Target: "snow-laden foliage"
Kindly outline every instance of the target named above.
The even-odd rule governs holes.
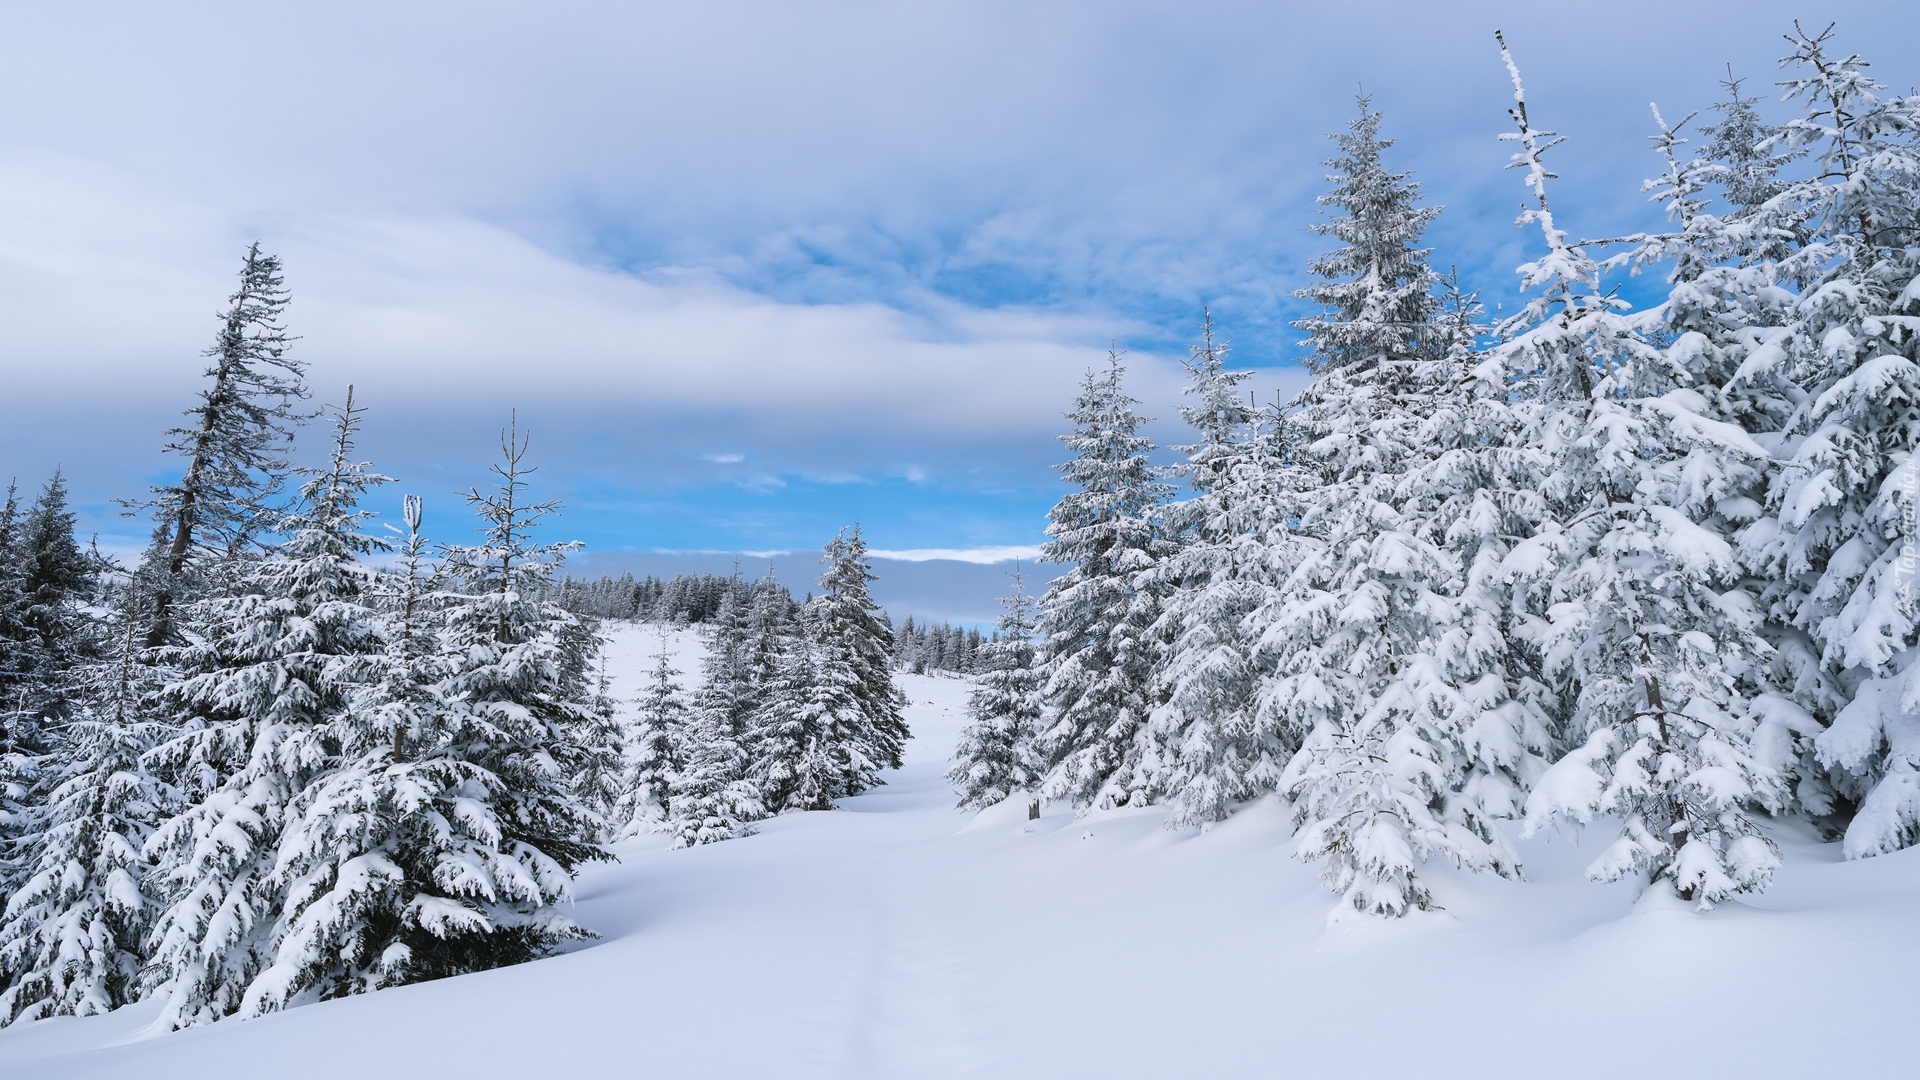
[[[1161,513],[1171,489],[1150,459],[1154,444],[1139,431],[1147,419],[1134,412],[1136,401],[1125,393],[1119,354],[1112,353],[1105,373],[1089,372],[1068,418],[1075,427],[1062,440],[1074,458],[1058,468],[1072,490],[1051,509],[1043,559],[1068,566],[1040,601],[1038,663],[1048,715],[1038,743],[1049,772],[1043,789],[1049,798],[1068,798],[1084,808],[1144,803],[1152,797],[1148,772],[1141,767],[1155,692],[1155,674],[1165,654],[1153,632],[1161,611],[1160,564],[1178,548],[1165,534]]]
[[[283,320],[290,299],[278,257],[262,252],[257,241],[249,248],[215,342],[204,354],[213,361],[207,372],[208,384],[182,426],[168,432],[167,451],[186,459],[179,481],[156,487],[141,506],[153,512],[158,524],[154,544],[141,568],[145,593],[151,597],[147,645],[157,647],[174,641],[174,611],[215,584],[215,569],[201,563],[231,558],[276,524],[276,499],[289,475],[287,461],[295,427],[305,419],[296,406],[309,395],[304,381],[305,363],[290,355],[291,338]]]
[[[1360,912],[1396,914],[1432,903],[1415,873],[1418,863],[1437,854],[1459,865],[1513,875],[1517,858],[1488,818],[1508,807],[1481,803],[1486,787],[1474,781],[1487,762],[1474,752],[1492,726],[1513,718],[1495,644],[1484,637],[1483,610],[1447,535],[1431,527],[1435,487],[1424,479],[1438,448],[1424,421],[1445,409],[1459,410],[1471,385],[1460,378],[1455,337],[1442,317],[1438,281],[1418,240],[1438,209],[1420,206],[1412,179],[1385,167],[1379,116],[1363,97],[1358,118],[1339,142],[1323,231],[1344,245],[1311,266],[1320,281],[1302,294],[1324,306],[1321,315],[1302,321],[1316,378],[1296,404],[1302,468],[1311,479],[1299,498],[1293,537],[1300,553],[1262,638],[1274,672],[1264,705],[1274,727],[1300,745],[1280,781],[1302,830],[1300,858],[1326,861],[1326,881]],[[1521,741],[1517,732],[1503,732],[1508,746]]]
[[[664,828],[671,815],[670,791],[678,770],[684,766],[688,734],[688,706],[669,658],[665,635],[661,634],[656,662],[639,702],[636,720],[625,742],[626,755],[613,817],[613,839],[623,839]]]
[[[37,760],[33,775],[39,796],[12,846],[24,878],[0,911],[0,970],[7,982],[0,994],[0,1024],[55,1015],[92,1015],[139,1000],[146,937],[159,906],[149,884],[143,846],[157,824],[179,809],[179,793],[144,766],[143,754],[164,738],[169,728],[141,713],[159,673],[138,662],[135,639],[138,604],[124,596],[110,624],[121,640],[114,655],[80,667],[67,685],[77,709],[61,726],[54,746]]]
[[[167,905],[153,927],[152,975],[165,992],[162,1022],[177,1026],[208,1022],[249,1006],[254,983],[281,950],[284,912],[303,885],[287,873],[279,854],[284,830],[299,820],[305,789],[334,763],[328,736],[380,648],[375,613],[366,605],[374,573],[359,560],[380,543],[360,531],[366,515],[356,507],[367,489],[384,481],[337,453],[332,467],[311,478],[281,529],[291,538],[283,549],[248,565],[238,595],[206,598],[188,609],[187,644],[176,651],[185,678],[168,684],[158,696],[179,732],[151,755],[195,804],[164,824],[146,843]],[[349,449],[350,406],[342,412],[341,445]]]
[[[1070,413],[1068,493],[1051,513],[1049,557],[1068,565],[1041,610],[1043,794],[1089,809],[1164,801],[1169,825],[1208,824],[1275,790],[1297,817],[1303,857],[1326,860],[1328,879],[1357,909],[1392,914],[1435,902],[1415,871],[1436,854],[1471,869],[1518,872],[1499,819],[1523,818],[1522,830],[1614,819],[1623,831],[1591,872],[1661,884],[1703,907],[1766,885],[1778,860],[1767,818],[1801,813],[1859,857],[1920,843],[1920,611],[1913,445],[1920,436],[1920,98],[1890,94],[1859,57],[1836,55],[1831,32],[1793,35],[1784,97],[1800,114],[1776,120],[1732,78],[1699,147],[1654,109],[1661,173],[1646,184],[1668,227],[1606,242],[1572,242],[1549,202],[1545,156],[1559,138],[1534,126],[1512,55],[1516,154],[1531,199],[1520,219],[1543,243],[1519,272],[1526,303],[1489,332],[1476,298],[1435,273],[1419,240],[1438,209],[1421,207],[1410,176],[1386,168],[1380,116],[1368,104],[1340,141],[1320,231],[1338,246],[1310,263],[1309,389],[1270,416],[1242,397],[1210,320],[1192,359],[1184,496],[1171,501],[1117,369],[1092,374]],[[1666,297],[1638,312],[1621,298],[1614,272],[1665,272]],[[1588,254],[1595,243],[1624,245],[1610,260]]]
[[[1790,382],[1798,391],[1778,451],[1781,463],[1769,486],[1765,515],[1743,535],[1744,552],[1771,586],[1762,594],[1769,616],[1806,637],[1825,674],[1856,691],[1851,702],[1835,712],[1825,691],[1800,704],[1832,725],[1813,739],[1818,758],[1859,809],[1846,829],[1845,851],[1855,857],[1894,850],[1920,841],[1920,741],[1913,736],[1920,699],[1911,672],[1920,633],[1915,517],[1920,478],[1912,453],[1920,433],[1920,96],[1889,94],[1860,57],[1830,52],[1831,28],[1817,37],[1798,33],[1784,88],[1803,110],[1772,133],[1762,148],[1807,166],[1752,212],[1753,228],[1790,238],[1772,271],[1795,290],[1783,329],[1743,361],[1742,371]]]
[[[1199,434],[1181,469],[1194,495],[1167,507],[1166,528],[1182,542],[1178,552],[1163,562],[1154,578],[1166,596],[1153,637],[1168,642],[1168,658],[1160,668],[1143,769],[1152,777],[1146,789],[1173,802],[1173,824],[1205,824],[1226,818],[1235,804],[1274,788],[1288,755],[1298,746],[1297,733],[1273,723],[1273,714],[1259,707],[1271,660],[1261,649],[1265,621],[1290,572],[1298,546],[1291,541],[1289,519],[1297,509],[1289,485],[1293,478],[1279,458],[1278,416],[1259,414],[1237,387],[1250,374],[1226,369],[1227,343],[1217,340],[1209,314],[1188,362],[1192,403],[1180,407],[1182,419]]]
[[[1012,592],[1002,600],[1002,612],[992,639],[983,651],[983,670],[968,701],[968,723],[961,733],[947,777],[960,794],[960,807],[979,810],[1019,794],[1036,792],[1043,774],[1035,742],[1042,713],[1041,687],[1035,664],[1036,604],[1026,592],[1016,563]]]
[[[820,646],[822,667],[834,669],[829,679],[854,694],[858,733],[879,767],[899,768],[909,731],[901,711],[906,701],[892,680],[891,659],[895,644],[891,624],[872,597],[869,586],[874,579],[861,530],[858,525],[839,533],[826,547],[822,557],[825,568],[819,581],[821,591],[806,613],[812,638]]]
[[[674,776],[668,796],[671,815],[668,826],[677,848],[732,839],[751,831],[751,823],[766,815],[762,791],[751,775],[755,709],[760,690],[750,680],[747,615],[744,592],[737,586],[726,594],[713,620],[703,670],[704,680],[696,696],[686,731],[688,747],[684,765]]]
[[[1511,559],[1532,603],[1525,634],[1544,660],[1544,674],[1566,705],[1569,752],[1544,775],[1526,805],[1529,830],[1561,816],[1584,822],[1599,812],[1619,816],[1624,834],[1589,869],[1598,881],[1633,875],[1663,881],[1702,906],[1766,884],[1778,859],[1752,811],[1779,805],[1780,778],[1751,754],[1753,722],[1741,684],[1765,653],[1755,601],[1743,588],[1720,501],[1750,488],[1769,460],[1766,451],[1695,389],[1718,358],[1683,335],[1661,350],[1602,288],[1600,267],[1556,226],[1548,200],[1543,155],[1555,140],[1531,125],[1519,75],[1511,60],[1520,150],[1513,156],[1537,202],[1520,220],[1539,225],[1547,253],[1521,270],[1535,297],[1508,325],[1510,337],[1495,355],[1527,397],[1525,439],[1545,454],[1542,521]],[[1690,213],[1683,180],[1673,210],[1684,226]]]
[[[180,732],[148,755],[195,803],[160,827],[147,843],[167,905],[152,927],[148,977],[164,998],[161,1022],[182,1026],[528,959],[583,931],[558,912],[577,864],[594,857],[599,821],[572,791],[594,723],[584,674],[592,635],[572,614],[524,597],[525,586],[545,580],[566,545],[535,546],[526,534],[551,505],[525,501],[525,440],[509,434],[497,493],[472,495],[486,530],[485,544],[451,550],[449,566],[462,590],[440,594],[422,572],[421,505],[410,499],[401,567],[386,583],[390,611],[378,612],[382,583],[360,558],[385,543],[363,533],[363,493],[384,480],[351,458],[358,413],[348,396],[329,467],[311,474],[282,528],[287,544],[251,566],[243,595],[198,602],[180,659],[187,675],[159,692]]]
[[[613,691],[613,681],[607,670],[604,643],[601,639],[594,668],[592,694],[588,702],[589,720],[579,732],[580,754],[569,780],[574,795],[602,821],[600,836],[609,839],[613,831],[616,807],[625,792],[626,732]]]
[[[758,725],[755,773],[761,784],[767,810],[832,810],[835,799],[855,795],[882,782],[878,774],[884,766],[863,706],[856,669],[832,651],[802,636],[790,640],[770,681]]]
[[[771,576],[749,587],[736,573],[707,624],[704,678],[683,720],[665,719],[674,711],[657,687],[645,698],[641,756],[635,759],[622,816],[630,833],[657,807],[677,847],[708,843],[748,834],[758,818],[790,811],[831,810],[837,800],[881,784],[880,771],[898,765],[908,731],[901,710],[905,703],[892,678],[892,626],[869,593],[873,577],[858,527],[843,531],[826,546],[820,593],[803,609]],[[664,779],[664,797],[637,794]]]
[[[68,770],[58,755],[71,744],[62,729],[87,709],[89,685],[94,674],[87,669],[118,635],[118,627],[94,614],[103,590],[102,572],[109,566],[97,553],[83,553],[77,542],[64,477],[58,470],[23,514],[12,486],[0,511],[0,733],[0,905],[34,873],[37,837],[52,789]]]

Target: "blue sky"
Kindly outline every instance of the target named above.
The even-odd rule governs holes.
[[[1060,420],[1081,372],[1119,342],[1149,413],[1172,416],[1182,353],[1206,304],[1267,395],[1303,384],[1292,330],[1326,146],[1364,84],[1432,201],[1449,206],[1431,234],[1438,260],[1505,305],[1530,235],[1511,226],[1523,189],[1504,166],[1507,88],[1490,33],[1504,27],[1527,76],[1535,120],[1565,133],[1555,210],[1576,235],[1610,235],[1659,223],[1641,195],[1650,99],[1674,116],[1714,101],[1727,63],[1767,95],[1792,17],[1828,19],[1898,87],[1920,78],[1912,6],[1903,3],[1511,5],[1200,3],[388,4],[13,5],[0,21],[0,465],[31,486],[59,463],[109,545],[136,542],[141,528],[113,515],[111,502],[166,474],[159,434],[188,403],[240,252],[255,236],[283,256],[295,300],[290,316],[318,398],[336,402],[350,381],[370,408],[366,455],[427,500],[443,538],[464,539],[455,491],[481,480],[510,408],[533,430],[541,483],[570,506],[560,528],[601,552],[813,550],[840,524],[859,519],[877,549],[1020,549],[1041,541]]]

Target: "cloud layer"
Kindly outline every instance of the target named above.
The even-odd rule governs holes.
[[[1242,360],[1262,365],[1261,397],[1301,385],[1291,319],[1326,145],[1364,83],[1443,215],[1431,239],[1495,303],[1506,301],[1526,237],[1507,225],[1522,193],[1497,142],[1508,94],[1489,36],[1503,25],[1529,78],[1537,118],[1572,137],[1559,155],[1562,220],[1591,236],[1657,223],[1640,194],[1649,98],[1676,114],[1715,99],[1724,61],[1764,88],[1795,6],[1782,3],[1613,4],[1605,15],[1538,5],[1145,3],[881,5],[853,3],[597,4],[59,5],[9,11],[0,40],[0,456],[29,483],[62,463],[95,525],[138,537],[107,505],[164,473],[158,434],[189,401],[241,248],[256,236],[286,259],[300,349],[323,399],[354,383],[373,409],[366,452],[413,489],[449,493],[477,481],[510,408],[534,428],[545,481],[572,504],[565,526],[604,548],[784,548],[857,517],[888,551],[1034,544],[1053,488],[1060,411],[1111,341],[1131,351],[1135,394],[1165,418],[1177,400],[1180,356],[1203,304],[1211,304]],[[1827,4],[1887,78],[1904,86],[1920,68],[1906,4]]]

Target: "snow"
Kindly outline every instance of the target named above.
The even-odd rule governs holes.
[[[1077,818],[1057,805],[1029,824],[1024,801],[963,814],[943,777],[972,683],[955,678],[900,676],[915,736],[886,786],[844,801],[841,811],[781,815],[747,838],[675,852],[657,835],[617,845],[622,862],[582,873],[574,917],[602,937],[544,961],[158,1036],[146,1030],[160,1007],[153,1001],[102,1017],[50,1019],[0,1031],[0,1075],[27,1077],[530,1077],[1159,1077],[1237,1075],[1610,1078],[1642,1072],[1756,1078],[1902,1074],[1920,1052],[1913,973],[1920,965],[1920,848],[1846,863],[1837,845],[1781,830],[1785,863],[1767,893],[1699,914],[1677,899],[1584,880],[1613,827],[1518,842],[1528,883],[1429,866],[1422,874],[1443,910],[1395,920],[1337,917],[1316,867],[1298,862],[1286,811],[1270,798],[1205,831],[1163,829],[1164,808],[1126,809]],[[659,638],[653,628],[619,627],[611,655],[620,695],[636,694]],[[677,667],[698,670],[692,631],[669,634]]]

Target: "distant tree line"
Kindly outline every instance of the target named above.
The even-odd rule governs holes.
[[[568,577],[539,587],[537,598],[552,602],[577,615],[597,618],[706,626],[719,617],[728,602],[742,603],[739,592],[776,588],[796,610],[812,601],[812,593],[799,603],[773,578],[771,567],[766,577],[743,586],[739,573],[729,576],[708,573],[676,574],[667,580],[653,575],[637,578],[630,572],[591,579]],[[932,671],[971,675],[981,671],[981,649],[993,639],[976,629],[954,626],[948,622],[917,621],[910,615],[893,628],[892,662],[899,670],[922,674]]]
[[[677,574],[666,580],[653,575],[637,578],[628,571],[617,576],[603,575],[596,579],[566,577],[543,588],[542,596],[577,614],[607,619],[687,624],[705,624],[717,617],[728,594],[739,586],[739,577],[707,573]]]
[[[918,674],[936,671],[970,675],[981,671],[982,648],[991,641],[976,629],[956,627],[944,621],[916,623],[911,615],[896,629],[895,663],[903,670]]]

